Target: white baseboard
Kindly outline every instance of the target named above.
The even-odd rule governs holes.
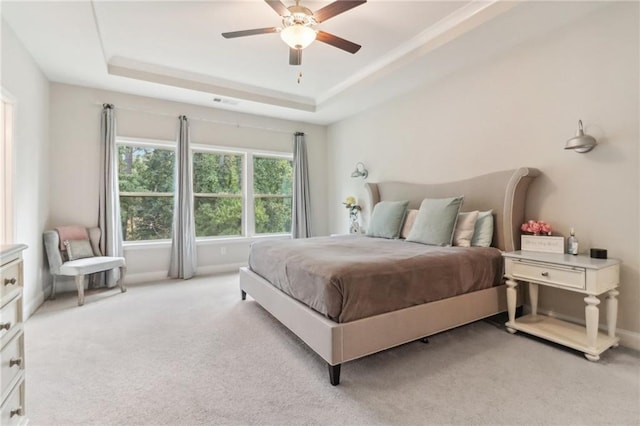
[[[200,267],[198,268],[197,275],[217,274],[221,273],[238,272],[240,267],[247,266],[247,262],[238,262],[240,263],[235,263],[220,265],[216,265]]]
[[[157,271],[137,273],[127,273],[125,277],[125,285],[168,280],[168,271],[164,270],[165,271]],[[246,262],[240,262],[238,263],[233,263],[220,265],[200,266],[197,271],[197,276],[203,275],[223,273],[233,272],[237,272],[241,266],[246,266]],[[58,283],[57,292],[74,291],[76,287],[73,281],[66,282],[62,281]]]
[[[44,303],[45,297],[45,291],[41,292],[34,298],[25,302],[23,306],[24,311],[23,314],[23,320],[25,321]],[[46,289],[48,295],[51,289],[51,286]]]
[[[151,272],[147,272],[134,274],[127,273],[125,277],[125,284],[133,284],[150,282],[168,280],[168,271],[155,271]],[[211,265],[198,267],[196,275],[197,276],[222,273],[237,272],[241,266],[246,266],[246,262],[238,262],[240,263],[235,263],[219,265]]]
[[[629,348],[640,351],[640,333],[634,332],[618,328],[616,330],[616,334],[620,339],[620,345]],[[538,313],[576,324],[585,325],[585,320],[578,318],[539,308]],[[607,332],[607,328],[606,324],[599,324],[599,329],[602,331]],[[530,313],[530,307],[528,304],[525,309]]]
[[[147,272],[134,274],[127,273],[125,276],[125,285],[141,283],[145,283],[155,281],[161,281],[168,280],[168,271],[155,271],[151,272]]]

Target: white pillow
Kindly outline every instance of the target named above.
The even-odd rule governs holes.
[[[416,217],[418,213],[418,209],[409,209],[406,215],[404,224],[401,233],[401,238],[406,239],[408,236],[410,232],[413,227]]]
[[[453,246],[470,247],[474,233],[475,225],[479,215],[479,211],[476,211],[469,212],[459,212],[453,239]]]

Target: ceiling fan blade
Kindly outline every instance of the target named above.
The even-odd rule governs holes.
[[[286,6],[279,0],[265,0],[265,2],[281,16],[286,16],[290,15],[290,13]]]
[[[300,49],[290,48],[289,53],[289,64],[294,66],[301,65],[302,57],[302,49]]]
[[[329,33],[322,31],[318,31],[317,34],[316,40],[325,43],[343,50],[348,52],[354,54],[362,47],[359,45]]]
[[[349,10],[365,3],[366,3],[366,0],[338,0],[320,9],[313,14],[315,20],[319,23],[327,20],[333,17]]]
[[[264,34],[278,32],[279,28],[275,27],[266,28],[246,30],[230,32],[222,33],[223,38],[232,38],[248,36]]]

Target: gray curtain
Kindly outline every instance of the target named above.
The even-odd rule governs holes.
[[[197,254],[196,247],[192,180],[192,165],[190,147],[189,123],[186,116],[179,116],[179,129],[177,153],[175,167],[173,229],[170,267],[168,275],[172,278],[188,279],[194,276],[197,266]]]
[[[116,123],[113,104],[103,104],[101,120],[101,159],[98,225],[101,231],[99,247],[103,255],[121,257],[123,256],[122,235],[122,227],[120,214],[118,174],[118,151],[115,143]],[[119,277],[119,269],[105,272],[105,283],[109,288],[115,285]]]
[[[292,212],[292,238],[306,238],[311,236],[310,203],[309,184],[307,154],[306,144],[303,132],[297,132],[294,137],[293,158],[293,189]]]

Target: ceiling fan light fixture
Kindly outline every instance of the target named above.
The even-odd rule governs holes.
[[[307,47],[315,40],[317,35],[316,31],[309,27],[301,24],[293,24],[295,25],[288,26],[282,29],[280,33],[282,39],[289,47],[296,49],[303,49]]]

